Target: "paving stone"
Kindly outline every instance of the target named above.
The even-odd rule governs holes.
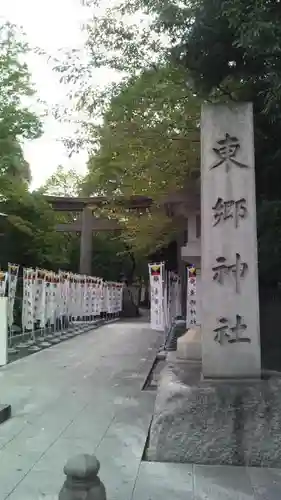
[[[54,438],[58,438],[72,421],[71,415],[66,415],[63,411],[61,415],[58,413],[54,414],[46,412],[41,416],[35,418],[22,430],[21,434],[25,436],[26,438],[44,434],[48,434]]]
[[[184,500],[193,500],[193,469],[192,465],[184,464],[171,464],[152,462],[144,462],[141,463],[137,479],[133,495],[132,500],[161,500],[165,499]],[[213,500],[212,496],[209,500]]]
[[[143,455],[152,416],[153,408],[152,404],[148,405],[146,404],[135,406],[123,408],[117,413],[114,419],[109,427],[98,448],[98,452],[102,451],[105,454],[111,450],[118,449],[120,454],[125,458],[126,456],[128,460],[137,458],[141,459]]]
[[[129,459],[121,453],[120,455],[120,450],[114,449],[109,455],[107,450],[102,451],[100,450],[96,450],[96,455],[101,464],[101,468],[99,474],[100,479],[102,480],[105,486],[108,500],[130,500],[133,492],[135,481],[137,476],[140,463],[139,459]]]
[[[246,468],[242,467],[226,466],[204,466],[194,465],[194,500],[204,500],[208,499],[221,500],[255,500],[250,480],[247,474]]]
[[[9,496],[9,500],[58,500],[58,493],[64,481],[65,477],[62,471],[58,473],[54,471],[47,470],[43,471],[36,471],[32,470],[20,483],[17,487],[15,491]]]
[[[155,357],[157,350],[152,334],[145,323],[136,324],[123,322],[104,326],[86,335],[80,335],[67,342],[60,343],[9,365],[4,369],[0,369],[0,397],[12,397],[6,402],[11,403],[16,416],[0,427],[0,498],[4,500],[10,493],[9,500],[56,500],[64,479],[62,471],[67,459],[79,453],[95,453],[101,462],[100,478],[105,482],[108,499],[113,500],[130,500],[141,461],[141,456],[153,408],[154,396],[140,392],[140,378],[147,375],[149,361]],[[138,375],[130,377],[130,371]],[[149,345],[153,346],[148,354]],[[116,387],[114,380],[118,380]]]
[[[3,445],[7,443],[20,433],[22,430],[27,424],[26,425],[26,420],[23,418],[17,418],[13,417],[7,421],[2,424],[1,425],[0,438]]]
[[[280,500],[281,494],[281,469],[253,468],[248,468],[247,471],[250,478],[251,482],[254,492],[255,500]]]
[[[5,500],[12,492],[22,480],[24,477],[27,471],[18,470],[14,468],[13,469],[5,467],[4,471],[0,473],[0,498]]]
[[[111,411],[108,413],[105,412],[104,416],[99,418],[93,413],[92,415],[88,412],[84,414],[79,415],[65,430],[62,435],[63,437],[68,438],[87,438],[92,439],[92,438],[100,440],[104,435],[108,429],[114,417],[113,416]]]
[[[90,454],[95,453],[100,437],[96,435],[96,438],[90,438],[86,437],[82,438],[67,438],[59,437],[56,441],[46,452],[34,466],[34,471],[46,471],[50,476],[53,471],[62,471],[68,459],[76,455],[85,453]]]
[[[146,439],[144,439],[143,433],[138,430],[133,426],[128,426],[127,433],[124,426],[115,426],[114,431],[111,435],[107,434],[102,440],[97,450],[97,453],[102,453],[103,456],[106,457],[111,454],[113,450],[118,450],[118,456],[123,458],[124,462],[129,462],[132,460],[141,460],[143,453]]]
[[[56,439],[51,433],[46,432],[36,433],[31,437],[29,436],[27,437],[24,431],[19,434],[12,440],[8,442],[3,450],[4,453],[19,455],[24,456],[24,452],[33,452],[38,454],[38,459],[49,449]]]
[[[0,452],[0,498],[5,499],[8,494],[12,492],[17,485],[32,468],[39,458],[40,456],[40,452],[32,451],[12,451],[10,452],[2,448]]]

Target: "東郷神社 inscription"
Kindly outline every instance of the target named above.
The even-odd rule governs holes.
[[[215,204],[212,208],[213,214],[213,226],[215,226],[221,222],[226,220],[233,219],[235,227],[239,227],[238,226],[240,219],[244,219],[247,215],[247,202],[245,198],[242,198],[238,200],[229,200],[225,201],[221,198],[218,198]]]
[[[225,283],[225,276],[233,275],[235,279],[235,292],[240,294],[241,286],[241,278],[244,278],[248,267],[247,262],[242,262],[240,254],[236,253],[235,263],[228,265],[226,257],[216,257],[217,266],[212,267],[213,274],[213,280],[222,285]],[[218,147],[214,147],[213,150],[220,159],[210,167],[211,170],[223,164],[226,166],[226,173],[229,175],[231,164],[240,168],[248,168],[248,166],[236,160],[235,157],[238,151],[241,147],[240,143],[237,137],[232,137],[226,132],[225,138],[217,141],[216,143]],[[222,198],[218,198],[217,202],[212,208],[214,215],[215,223],[212,225],[216,226],[220,221],[222,217],[225,220],[234,218],[235,222],[235,227],[237,229],[239,217],[243,219],[246,215],[246,199],[242,198],[237,201],[230,200],[223,202]],[[226,318],[222,317],[218,320],[220,326],[214,329],[215,335],[214,340],[220,344],[223,344],[223,338],[228,338],[228,343],[243,342],[251,342],[250,338],[244,338],[240,337],[239,332],[247,328],[247,325],[241,323],[241,316],[236,313],[236,326],[230,327]],[[235,331],[235,335],[230,335]]]
[[[212,268],[213,272],[214,272],[213,279],[215,281],[222,285],[224,284],[225,276],[233,275],[235,279],[235,289],[236,293],[240,293],[241,282],[241,278],[244,278],[249,265],[245,262],[242,262],[240,254],[236,253],[235,263],[228,265],[225,257],[219,257],[216,259],[217,265]]]
[[[230,171],[232,165],[241,168],[248,168],[248,165],[242,163],[236,160],[236,156],[241,146],[239,141],[237,137],[231,137],[227,132],[224,138],[216,141],[216,147],[213,147],[213,151],[214,151],[218,158],[211,166],[210,169],[218,168],[220,165],[224,165],[227,173]]]
[[[232,327],[228,319],[224,317],[219,318],[218,322],[220,326],[214,329],[215,336],[214,340],[222,345],[225,341],[231,344],[242,342],[250,343],[251,341],[250,337],[243,336],[243,332],[247,329],[247,325],[241,321],[243,319],[240,315],[236,314],[236,322]]]
[[[201,169],[202,194],[201,201],[202,237],[202,294],[203,306],[202,331],[203,375],[214,377],[256,376],[260,374],[259,308],[258,299],[256,220],[252,108],[249,104],[238,104],[233,107],[222,105],[203,105],[201,129],[202,164]]]

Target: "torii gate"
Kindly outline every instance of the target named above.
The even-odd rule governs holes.
[[[94,210],[108,203],[107,197],[92,197],[88,198],[76,197],[67,197],[45,196],[46,201],[50,204],[55,211],[62,212],[79,212],[79,218],[72,223],[58,224],[56,230],[62,232],[75,232],[81,234],[80,241],[80,258],[79,273],[91,275],[92,245],[92,233],[95,231],[113,231],[120,230],[121,228],[117,220],[103,217],[98,217],[93,214]],[[161,201],[165,207],[167,215],[185,220],[185,224],[189,214],[199,210],[200,204],[200,197],[197,186],[193,182],[189,181],[189,186],[180,192],[168,195]],[[115,205],[120,205],[131,211],[143,212],[153,205],[153,199],[143,196],[135,196],[128,199],[120,198],[114,201]]]
[[[80,241],[80,258],[79,273],[84,274],[91,275],[92,245],[92,233],[95,231],[115,231],[121,229],[120,225],[116,219],[111,219],[103,217],[98,217],[93,214],[95,208],[101,207],[107,202],[106,198],[101,197],[85,198],[60,197],[52,196],[45,196],[46,201],[50,204],[55,211],[60,212],[79,212],[79,217],[74,222],[68,223],[58,224],[56,230],[60,232],[73,232],[81,234]],[[145,197],[135,197],[128,200],[121,199],[116,201],[116,204],[121,204],[131,210],[142,211],[147,209],[152,203],[152,199]]]

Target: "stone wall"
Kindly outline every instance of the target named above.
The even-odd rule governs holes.
[[[239,465],[281,467],[281,379],[277,378],[256,381],[208,382],[200,381],[201,364],[174,363],[166,366],[161,375],[150,434],[149,446],[147,450],[146,459],[151,461],[191,463],[217,465]]]

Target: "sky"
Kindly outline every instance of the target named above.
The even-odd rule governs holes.
[[[22,27],[27,37],[27,41],[33,46],[39,47],[51,56],[55,56],[60,48],[78,48],[82,50],[85,39],[81,27],[87,16],[87,12],[81,5],[80,0],[0,0],[0,16]],[[67,168],[75,168],[80,174],[86,171],[87,152],[81,151],[79,155],[75,155],[70,158],[62,141],[62,137],[73,135],[75,130],[73,125],[62,124],[49,115],[44,120],[44,135],[39,139],[25,143],[24,150],[26,160],[30,163],[32,174],[32,188],[39,187],[55,170],[60,163]],[[27,62],[37,91],[38,97],[46,101],[50,109],[56,105],[65,105],[68,101],[66,96],[67,90],[59,81],[59,76],[55,73],[45,57],[32,55],[28,57]],[[108,76],[104,74],[105,84]]]

